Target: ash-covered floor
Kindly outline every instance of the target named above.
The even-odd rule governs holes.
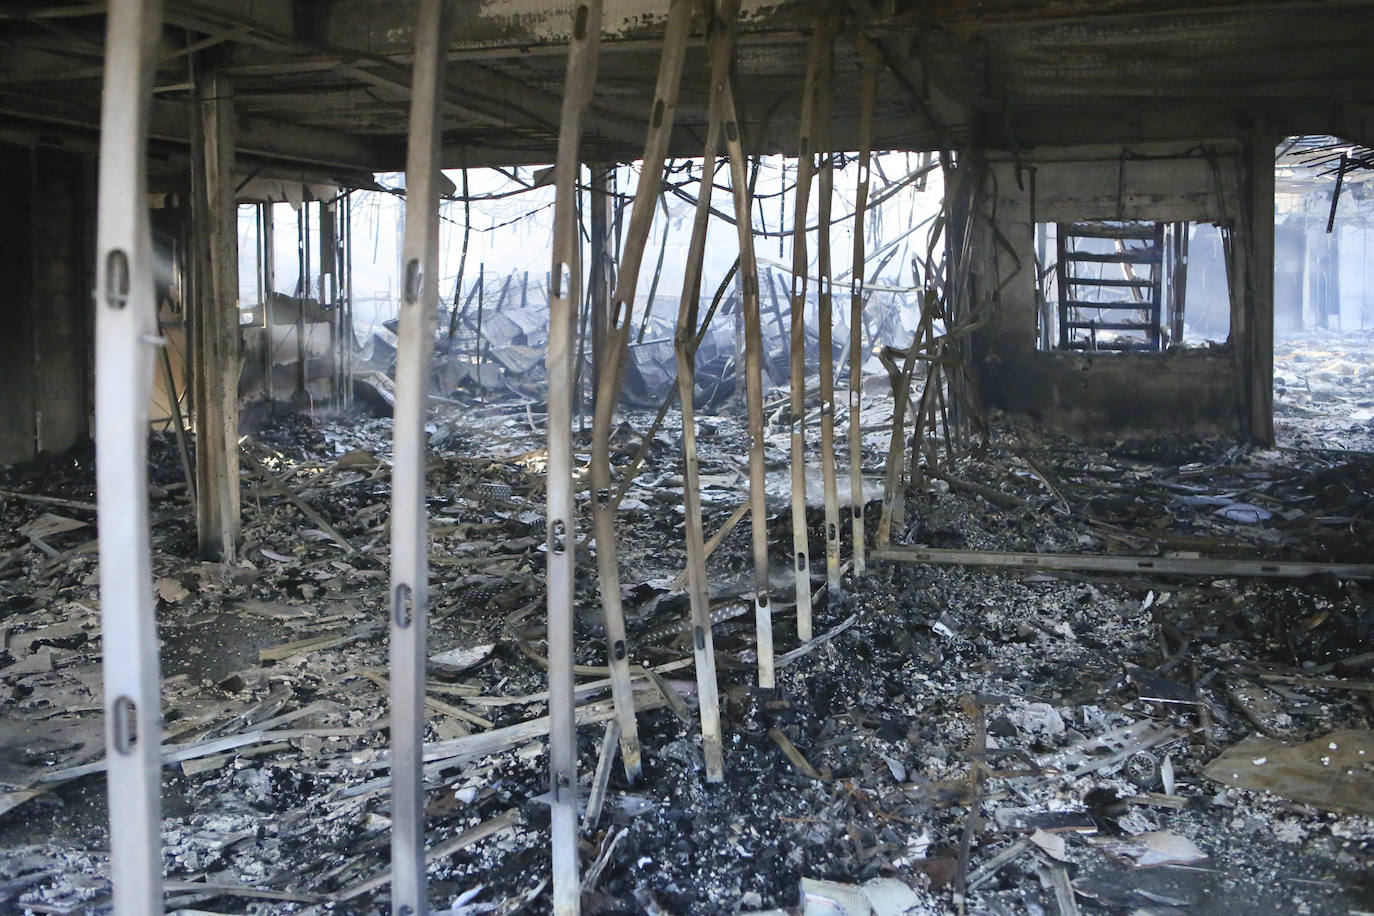
[[[742,614],[752,583],[747,517],[710,557],[726,741],[725,784],[704,782],[684,614],[681,479],[674,411],[622,506],[621,561],[633,661],[656,672],[639,680],[645,778],[628,787],[617,764],[597,827],[583,832],[586,913],[826,912],[826,897],[859,894],[849,913],[1354,913],[1374,910],[1374,614],[1369,583],[994,571],[878,563],[830,602],[818,578],[817,640],[800,647],[787,593],[788,504],[770,499],[779,688],[754,689],[753,615]],[[285,413],[265,417],[246,444],[242,562],[232,566],[200,563],[173,444],[154,442],[153,545],[165,688],[165,854],[170,910],[238,914],[387,912],[386,623],[389,421],[350,416],[313,420]],[[1143,441],[1091,447],[1046,436],[1023,423],[993,417],[992,447],[910,498],[893,543],[985,550],[1152,553],[1364,563],[1370,557],[1374,371],[1368,339],[1315,337],[1279,349],[1277,419],[1286,448],[1259,450],[1224,442]],[[548,910],[544,739],[542,417],[520,402],[438,408],[429,483],[432,546],[429,793],[430,897],[437,913],[506,913]],[[80,454],[0,471],[0,709],[0,913],[97,913],[108,905],[92,457]],[[592,779],[610,715],[591,545],[579,565],[579,664],[586,665],[580,772]],[[741,419],[704,417],[699,440],[708,536],[744,501],[746,446]],[[875,383],[866,403],[865,473],[880,483],[891,406]],[[651,416],[629,411],[617,436],[616,464],[628,462]],[[769,433],[769,468],[785,469],[787,429]],[[261,475],[272,474],[335,530],[308,517]],[[811,511],[813,551],[823,551],[820,506]]]

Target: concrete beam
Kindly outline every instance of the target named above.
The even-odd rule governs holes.
[[[239,158],[268,160],[364,176],[379,171],[399,169],[405,160],[403,140],[387,141],[263,118],[244,117],[236,119],[234,134]],[[99,134],[98,111],[37,96],[8,93],[0,103],[0,119],[5,133],[20,142],[46,146],[64,146],[81,151],[94,150]],[[191,146],[191,102],[166,97],[154,100],[150,116],[150,142],[188,150]]]
[[[237,297],[237,210],[234,198],[234,137],[232,85],[227,79],[211,72],[197,80],[194,96],[191,215],[193,354],[194,358],[192,386],[196,430],[197,528],[201,556],[226,563],[234,559],[239,535],[240,507],[238,444],[238,385],[240,366]]]

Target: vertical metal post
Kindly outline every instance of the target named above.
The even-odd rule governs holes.
[[[342,263],[339,273],[339,326],[343,331],[339,364],[343,385],[343,408],[353,407],[353,192],[349,191],[344,197],[339,218],[339,257]]]
[[[108,15],[99,168],[96,263],[96,401],[97,483],[107,783],[114,913],[118,916],[141,916],[162,912],[160,683],[151,571],[147,491],[147,411],[158,344],[151,235],[146,202],[145,148],[161,24],[161,3],[156,0],[111,0]]]
[[[818,28],[811,37],[804,85],[795,194],[792,269],[790,336],[791,486],[793,542],[798,638],[806,641],[812,637],[812,610],[809,567],[809,543],[806,514],[805,419],[805,319],[807,275],[809,268],[806,241],[806,225],[812,176],[814,169],[812,135],[814,128],[816,87],[823,53],[828,46],[826,39]]]
[[[691,18],[692,0],[672,0],[668,19],[638,187],[633,204],[617,287],[610,301],[604,334],[594,419],[591,468],[593,492],[593,516],[599,578],[613,694],[620,731],[621,754],[627,780],[634,783],[641,773],[640,752],[620,590],[610,467],[610,437],[631,329],[638,277],[656,205],[672,128]],[[718,760],[715,775],[719,778]]]
[[[439,248],[439,156],[442,134],[441,107],[446,41],[443,0],[421,0],[418,6],[406,174],[407,189],[393,435],[393,482],[390,641],[390,717],[392,793],[392,916],[423,916],[427,911],[425,871],[422,769],[428,582],[428,548],[425,497],[426,438],[424,428],[426,390],[438,313]]]
[[[580,891],[577,834],[577,758],[574,705],[573,660],[574,587],[576,533],[572,481],[572,443],[573,353],[580,288],[577,187],[582,119],[594,85],[602,15],[601,0],[581,0],[574,9],[555,171],[555,204],[547,354],[548,402],[547,479],[547,596],[548,618],[552,877],[554,914],[568,916],[580,912]]]
[[[609,322],[611,289],[608,264],[613,256],[609,253],[611,216],[610,177],[612,166],[592,165],[590,171],[588,190],[590,254],[588,284],[591,355],[590,387],[593,411],[601,396],[598,385],[606,360],[606,339]]]
[[[308,295],[306,252],[306,243],[308,203],[303,201],[297,212],[297,234],[298,268],[296,315],[296,349],[297,353],[296,374],[296,387],[292,400],[300,407],[308,404],[306,363],[307,355],[305,339],[305,301]]]
[[[820,361],[821,434],[821,457],[824,504],[827,586],[832,598],[840,591],[840,554],[839,515],[835,452],[835,423],[832,270],[830,228],[834,179],[834,159],[830,144],[831,88],[831,73],[833,65],[833,23],[819,19],[815,33],[824,34],[827,42],[822,51],[815,100],[815,135],[821,157],[818,202],[818,314]]]
[[[708,19],[708,40],[711,52],[711,79],[707,134],[704,147],[703,168],[689,247],[674,339],[683,436],[685,526],[689,596],[693,626],[693,644],[707,780],[713,782],[723,781],[723,746],[706,567],[706,557],[699,486],[699,467],[696,450],[694,401],[696,343],[701,281],[714,180],[722,130],[720,107],[733,46],[733,16],[725,22],[724,49],[718,31],[722,23]]]
[[[863,346],[863,316],[866,272],[865,219],[869,189],[872,154],[872,122],[876,102],[878,69],[874,60],[867,60],[863,72],[860,105],[859,134],[859,157],[855,204],[855,218],[850,298],[850,334],[849,423],[848,432],[853,558],[855,577],[864,576],[866,569],[865,528],[862,462],[861,394],[864,359]]]
[[[335,409],[342,409],[342,386],[339,372],[341,335],[340,331],[337,289],[337,230],[338,206],[335,200],[320,202],[319,251],[320,303],[330,316],[330,326],[331,398]]]
[[[269,404],[275,399],[274,371],[275,353],[275,327],[272,301],[275,294],[275,279],[273,203],[267,202],[258,205],[260,225],[260,283],[266,340],[264,359],[266,394]]]
[[[753,558],[755,570],[755,608],[759,687],[775,687],[775,669],[767,549],[767,516],[765,486],[764,423],[762,400],[762,342],[757,263],[754,246],[751,198],[733,87],[729,73],[734,55],[734,35],[739,7],[738,0],[723,0],[716,14],[728,27],[717,31],[711,46],[714,97],[718,100],[729,159],[739,250],[739,283],[745,327],[745,374],[750,438],[750,500]],[[809,602],[809,588],[803,589]]]

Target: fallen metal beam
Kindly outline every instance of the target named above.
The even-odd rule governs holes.
[[[640,175],[618,273],[619,283],[611,299],[594,418],[591,464],[594,530],[596,539],[598,571],[613,693],[619,719],[621,755],[627,781],[634,783],[641,773],[640,748],[634,707],[620,585],[610,463],[610,437],[621,386],[627,348],[633,324],[633,308],[641,263],[657,203],[667,150],[673,126],[691,16],[691,0],[672,0]]]
[[[862,350],[866,260],[865,241],[865,219],[869,189],[872,154],[872,127],[877,91],[877,64],[871,60],[864,65],[860,101],[859,132],[859,158],[855,202],[850,307],[850,360],[848,438],[853,560],[855,577],[862,577],[866,570],[865,530],[862,458],[861,400],[864,357]]]
[[[578,304],[581,290],[577,214],[580,143],[583,119],[594,88],[602,15],[602,0],[586,0],[574,6],[555,168],[555,199],[547,349],[548,415],[546,488],[547,496],[547,576],[551,842],[553,894],[552,907],[556,916],[574,916],[580,909],[577,791],[577,757],[573,663],[575,544],[575,510],[572,485],[572,439],[573,353]]]
[[[1278,578],[1299,578],[1325,574],[1347,579],[1374,579],[1374,564],[1327,563],[1300,561],[1275,561],[1201,557],[1078,555],[936,549],[909,547],[886,547],[873,550],[872,558],[897,562],[986,567],[1006,567],[1043,570],[1165,574]]]
[[[163,911],[160,778],[161,722],[159,661],[153,600],[146,472],[148,403],[152,388],[155,348],[164,343],[157,335],[152,242],[146,202],[146,149],[152,88],[161,31],[160,0],[111,0],[108,14],[99,175],[96,254],[96,422],[100,597],[106,746],[109,754],[107,777],[113,911],[117,916],[142,916]]]
[[[421,0],[417,10],[415,60],[406,173],[407,193],[397,357],[393,435],[390,660],[390,728],[392,769],[391,910],[394,916],[423,916],[427,911],[422,760],[424,723],[428,578],[428,545],[425,494],[426,447],[425,406],[438,310],[440,153],[442,132],[441,93],[445,23],[443,0]]]

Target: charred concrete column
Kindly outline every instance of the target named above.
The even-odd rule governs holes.
[[[232,85],[226,78],[211,71],[197,75],[194,89],[191,199],[193,358],[192,388],[196,428],[197,530],[201,556],[227,562],[235,557],[240,521],[237,396],[240,362],[237,296],[237,217],[232,170],[234,150]]]
[[[1244,350],[1245,378],[1241,380],[1246,393],[1247,411],[1246,424],[1251,440],[1258,445],[1272,445],[1274,438],[1273,409],[1274,263],[1274,209],[1275,205],[1274,142],[1267,137],[1253,137],[1243,147],[1247,167],[1241,171],[1246,176],[1241,191],[1245,257],[1244,336],[1238,343]]]

